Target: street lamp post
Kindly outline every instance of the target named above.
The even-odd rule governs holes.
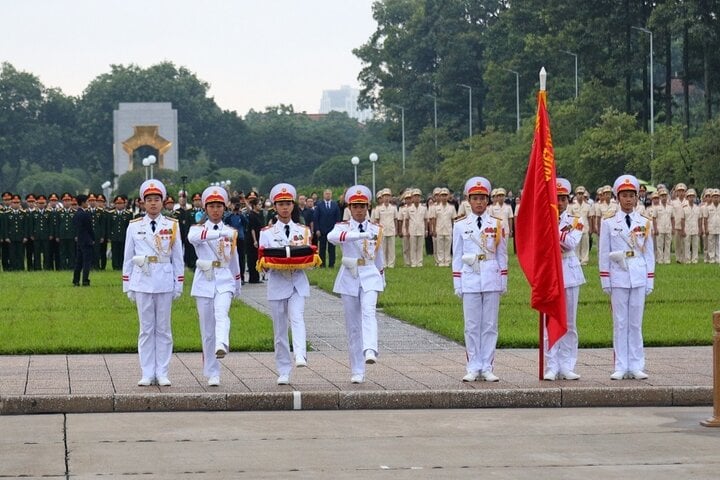
[[[649,71],[650,83],[649,87],[650,93],[650,126],[651,148],[651,178],[653,175],[652,162],[654,158],[654,88],[653,65],[653,34],[651,30],[641,27],[632,26],[631,28],[648,34],[650,42],[649,47],[649,57],[650,73]],[[650,179],[654,184],[654,177]]]
[[[155,156],[156,155],[150,155],[143,160],[143,165],[148,166],[149,166],[150,172],[149,178],[154,178],[154,175],[153,168],[157,160]],[[147,169],[146,172],[146,180],[148,179],[147,176]]]
[[[392,105],[396,108],[401,109],[401,128],[402,150],[402,170],[403,176],[405,173],[405,162],[406,158],[405,139],[405,122],[404,107],[399,105]]]
[[[468,89],[469,95],[469,103],[468,101],[469,109],[469,140],[472,136],[473,131],[472,128],[472,87],[468,85],[464,84],[457,84],[457,85],[462,87]]]
[[[513,70],[505,68],[503,69],[516,75],[516,132],[520,132],[520,109],[519,102],[519,73]]]
[[[577,100],[578,96],[578,55],[572,52],[565,50],[561,50],[561,52],[565,53],[574,57],[575,69],[575,97]]]
[[[101,188],[106,199],[106,206],[109,207],[110,205],[110,195],[112,190],[111,185],[112,185],[110,181],[105,181],[101,186]]]
[[[375,168],[375,164],[378,159],[378,155],[374,152],[373,152],[369,155],[369,159],[371,163],[372,167],[372,189],[373,199],[377,198],[376,197],[376,181]]]
[[[351,159],[351,162],[354,168],[354,185],[357,185],[357,167],[359,163],[359,157],[355,156],[354,155]]]

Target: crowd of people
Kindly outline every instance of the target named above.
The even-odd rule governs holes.
[[[488,179],[475,176],[466,182],[461,200],[445,187],[436,188],[424,200],[421,189],[409,188],[396,197],[388,187],[374,195],[364,185],[354,185],[334,200],[332,190],[300,196],[290,183],[276,184],[267,199],[257,193],[230,192],[216,185],[190,196],[180,190],[177,203],[159,179],[144,181],[135,200],[119,195],[106,207],[103,195],[25,195],[4,193],[0,222],[3,271],[73,269],[73,285],[90,286],[90,269],[105,269],[109,257],[114,270],[122,270],[123,290],[137,306],[139,321],[138,349],[142,376],[137,385],[171,385],[168,369],[172,351],[171,302],[182,295],[185,268],[195,269],[191,294],[196,300],[202,336],[204,372],[210,386],[220,385],[220,360],[229,352],[230,302],[240,297],[242,284],[266,282],[273,321],[277,384],[289,384],[292,368],[308,366],[303,304],[310,293],[306,267],[335,268],[337,245],[342,249],[334,291],[342,297],[349,345],[351,383],[364,383],[365,365],[377,362],[379,355],[375,309],[379,293],[385,289],[385,268],[396,268],[396,238],[402,243],[402,266],[420,268],[427,252],[438,267],[451,267],[454,291],[462,299],[467,357],[465,381],[499,381],[492,369],[501,296],[507,291],[508,256],[523,198],[501,188],[492,189]],[[673,251],[677,263],[719,263],[720,215],[720,189],[707,188],[701,196],[681,182],[670,189],[661,184],[651,193],[631,175],[623,175],[611,186],[599,187],[593,200],[583,186],[571,187],[569,180],[557,179],[559,233],[567,307],[567,334],[545,351],[545,381],[580,379],[575,370],[578,340],[576,317],[580,286],[586,281],[581,267],[587,264],[593,243],[597,243],[601,287],[611,298],[614,329],[615,368],[611,379],[646,379],[641,329],[645,296],[653,291],[655,263],[669,263]]]

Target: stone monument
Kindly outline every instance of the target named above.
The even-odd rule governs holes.
[[[119,108],[113,112],[114,134],[114,172],[115,178],[133,169],[133,153],[140,147],[147,146],[157,150],[157,161],[156,168],[178,170],[177,110],[173,109],[170,102],[159,102],[157,103],[119,103]]]

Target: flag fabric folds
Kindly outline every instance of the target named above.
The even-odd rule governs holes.
[[[515,228],[517,252],[520,265],[531,287],[531,307],[546,315],[546,324],[549,349],[567,332],[566,306],[558,225],[559,214],[557,204],[556,175],[554,153],[546,104],[546,91],[542,90],[538,92],[538,102],[534,138]]]

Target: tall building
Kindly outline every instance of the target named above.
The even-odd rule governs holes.
[[[320,113],[325,114],[332,111],[345,112],[352,118],[356,119],[360,122],[364,122],[372,118],[372,111],[369,109],[360,110],[357,103],[359,94],[359,90],[343,84],[340,89],[334,90],[324,90],[321,98]]]

